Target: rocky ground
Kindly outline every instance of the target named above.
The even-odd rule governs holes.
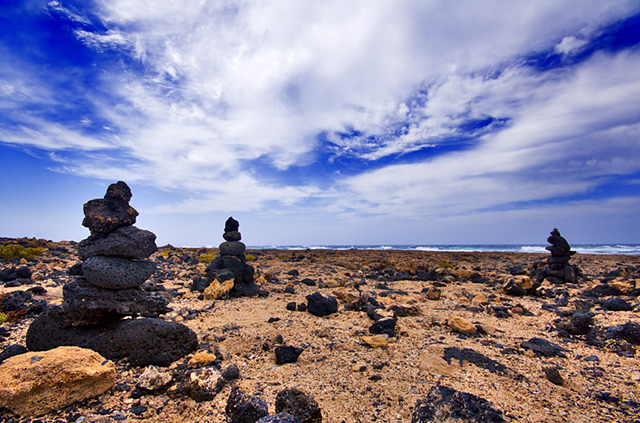
[[[38,418],[22,418],[0,408],[0,421],[81,422],[146,421],[153,422],[182,421],[225,422],[225,408],[233,386],[265,399],[272,414],[277,394],[286,388],[296,388],[315,397],[325,422],[411,422],[417,402],[437,384],[486,399],[509,422],[640,422],[639,300],[640,288],[640,256],[575,255],[570,262],[579,268],[578,284],[544,284],[535,290],[505,292],[502,287],[510,280],[535,275],[535,269],[547,255],[515,253],[448,253],[407,251],[323,250],[292,251],[272,250],[247,250],[264,295],[208,301],[189,289],[194,277],[204,274],[205,262],[216,255],[216,249],[182,249],[165,246],[151,257],[159,267],[145,288],[162,292],[173,310],[162,318],[180,322],[197,332],[200,350],[159,371],[171,377],[165,386],[152,390],[137,387],[140,375],[147,369],[116,362],[116,387],[100,396]],[[0,288],[5,297],[16,291],[29,291],[32,297],[13,318],[0,326],[0,352],[13,344],[24,345],[27,328],[44,305],[61,303],[63,284],[74,279],[67,272],[78,260],[74,243],[38,242],[45,252],[32,261],[12,262],[0,260],[0,270],[26,268],[20,278],[5,282]],[[232,370],[236,365],[240,376],[223,385],[213,399],[195,397],[181,387],[194,375],[201,377],[209,369]],[[314,293],[338,298],[338,311],[321,318],[299,308]],[[283,345],[303,350],[296,361],[277,365],[275,350]],[[371,339],[376,313],[396,321],[395,328]]]

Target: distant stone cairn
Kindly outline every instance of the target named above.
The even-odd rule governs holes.
[[[219,245],[220,254],[211,263],[206,269],[204,277],[198,276],[192,286],[192,290],[204,292],[211,284],[222,284],[226,281],[233,279],[233,287],[229,290],[229,295],[234,297],[245,296],[253,296],[258,294],[260,287],[254,283],[254,268],[248,264],[245,255],[246,248],[244,243],[240,242],[241,236],[239,229],[239,222],[231,217],[226,220],[223,236],[225,241]]]

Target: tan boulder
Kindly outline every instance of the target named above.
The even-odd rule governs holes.
[[[234,279],[230,279],[225,281],[221,283],[215,278],[205,290],[203,294],[205,300],[213,301],[218,299],[228,294],[234,285]]]
[[[332,291],[334,296],[335,296],[343,302],[348,304],[355,303],[360,298],[360,294],[357,290],[341,289],[336,289]]]
[[[455,269],[450,272],[450,274],[457,278],[464,279],[469,279],[473,274],[473,272],[469,270],[465,269]]]
[[[632,279],[616,279],[608,282],[608,284],[612,287],[625,294],[631,293],[636,287],[638,285],[636,281]]]
[[[66,407],[76,402],[100,395],[115,385],[115,365],[92,350],[76,347],[64,346],[47,351],[26,353],[9,358],[0,365],[0,405],[22,416],[38,416]]]
[[[469,334],[474,333],[478,330],[475,325],[467,320],[459,316],[453,316],[448,319],[448,324],[451,329],[456,332]]]
[[[362,336],[362,341],[370,347],[373,348],[386,348],[388,345],[388,341],[387,336],[381,335],[375,335],[371,336]]]
[[[430,300],[436,301],[440,299],[441,297],[441,289],[436,287],[429,287],[426,293],[427,298]]]

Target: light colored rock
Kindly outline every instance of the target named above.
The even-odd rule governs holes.
[[[612,287],[625,294],[628,294],[636,288],[637,282],[632,279],[616,279],[607,283]]]
[[[216,361],[217,358],[215,354],[204,351],[197,351],[193,356],[188,363],[189,368],[197,368],[209,365]]]
[[[145,368],[144,372],[142,373],[138,379],[136,386],[150,391],[160,389],[170,383],[172,379],[171,373],[160,370],[157,366],[152,365]]]
[[[388,337],[384,335],[374,335],[372,336],[362,336],[362,341],[366,344],[372,348],[384,348],[388,347]]]
[[[441,289],[436,287],[431,287],[427,290],[426,295],[429,300],[438,301],[441,297]]]
[[[344,289],[336,289],[331,292],[335,296],[343,302],[350,304],[355,302],[359,300],[360,295],[358,291],[354,290]]]
[[[480,304],[488,302],[488,298],[483,294],[478,294],[472,298],[471,303],[476,304]]]
[[[451,329],[456,332],[469,334],[474,333],[478,330],[475,325],[467,320],[459,316],[453,316],[448,319],[448,324]]]
[[[469,270],[465,269],[455,269],[450,272],[450,274],[458,278],[463,279],[468,279],[472,276],[473,272]]]
[[[352,365],[351,370],[351,372],[355,373],[364,372],[367,370],[367,364],[363,362],[359,362],[357,363]]]
[[[234,279],[230,279],[225,281],[221,283],[215,278],[210,284],[204,291],[204,300],[214,301],[228,294],[234,285]]]
[[[76,402],[100,395],[115,385],[115,365],[110,361],[106,360],[99,354],[91,350],[75,347],[62,346],[48,351],[26,353],[6,359],[0,366],[0,405],[22,416],[39,416],[66,407]]]

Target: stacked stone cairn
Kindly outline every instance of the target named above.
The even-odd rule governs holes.
[[[248,296],[253,296],[259,293],[260,287],[254,283],[254,268],[248,264],[245,255],[246,248],[244,243],[240,242],[239,222],[230,216],[225,225],[223,237],[225,241],[219,245],[219,254],[206,269],[204,277],[198,276],[191,285],[191,290],[203,292],[205,299],[216,299],[227,294],[233,297]]]
[[[27,333],[27,348],[32,351],[48,350],[61,346],[75,346],[91,349],[112,360],[126,359],[134,366],[158,365],[166,366],[196,349],[198,341],[194,332],[183,324],[161,320],[156,317],[169,311],[168,301],[157,292],[149,292],[142,287],[156,269],[155,263],[148,259],[157,249],[154,233],[133,226],[139,213],[128,204],[133,194],[125,182],[120,181],[109,186],[103,199],[94,199],[85,204],[83,225],[89,228],[91,235],[79,243],[78,252],[82,261],[81,268],[74,271],[79,277],[63,286],[63,306],[51,306],[33,322]]]
[[[551,252],[551,256],[547,260],[547,265],[542,270],[541,276],[555,283],[560,283],[564,282],[573,283],[577,282],[576,270],[569,262],[571,257],[577,252],[571,250],[569,243],[561,235],[557,228],[554,228],[549,235],[551,235],[547,240],[551,245],[545,248]]]

